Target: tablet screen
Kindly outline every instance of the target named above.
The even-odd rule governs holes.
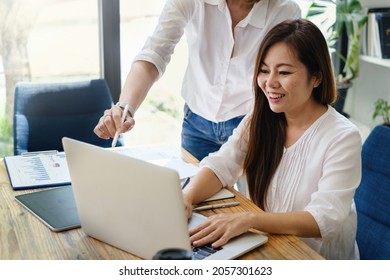
[[[63,187],[58,187],[51,189],[24,194],[15,196],[15,199],[29,211],[53,231],[61,231],[70,229],[80,227],[80,223],[71,185]]]

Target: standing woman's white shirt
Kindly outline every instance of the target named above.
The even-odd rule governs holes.
[[[212,122],[222,122],[236,117],[245,115],[251,110],[253,97],[252,88],[252,80],[257,52],[264,35],[275,25],[286,19],[296,19],[301,17],[301,10],[294,0],[262,0],[254,5],[248,16],[235,26],[233,38],[230,13],[225,0],[168,0],[160,16],[158,25],[153,34],[149,37],[140,53],[136,56],[135,61],[142,60],[155,64],[161,78],[170,60],[176,45],[185,32],[187,38],[189,59],[188,64],[182,87],[182,96],[193,112]]]
[[[320,229],[322,238],[301,238],[309,245],[327,259],[359,259],[359,254],[355,240],[357,223],[356,211],[353,199],[355,191],[359,184],[361,177],[361,139],[358,129],[347,119],[340,114],[332,107],[328,106],[327,112],[318,119],[299,139],[295,144],[286,149],[276,172],[271,181],[267,197],[268,212],[276,212],[307,211],[314,217]],[[247,150],[248,135],[245,128],[249,116],[244,119],[226,144],[221,147],[220,151],[210,155],[201,162],[201,166],[211,168],[224,185],[233,185],[242,172],[242,168]]]

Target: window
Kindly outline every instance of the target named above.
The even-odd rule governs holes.
[[[175,51],[164,75],[152,88],[142,105],[137,112],[135,118],[136,124],[132,131],[125,134],[125,140],[127,145],[134,145],[164,143],[180,144],[180,138],[183,106],[184,104],[180,94],[181,88],[181,82],[183,78],[187,63],[187,47],[184,36],[174,50]],[[125,0],[120,2],[121,55],[121,73],[122,85],[125,80],[134,58],[143,46],[147,38],[153,31],[157,23],[159,15],[166,1],[158,0],[145,0],[141,2],[127,1]]]
[[[78,80],[96,78],[100,77],[99,31],[98,12],[98,0],[68,0],[50,1],[38,0],[36,1],[0,1],[0,10],[5,16],[0,16],[0,155],[13,154],[10,122],[12,121],[13,99],[15,84],[20,81],[47,82]]]
[[[329,29],[334,23],[336,19],[336,8],[335,4],[331,1],[326,1],[316,0],[315,2],[320,5],[324,6],[324,13],[310,18],[310,20],[318,26],[321,30],[325,37],[326,38],[328,38],[331,34],[329,33]],[[306,17],[307,14],[309,10],[310,6],[314,1],[308,0],[296,0],[296,2],[300,5],[302,12],[302,17]]]

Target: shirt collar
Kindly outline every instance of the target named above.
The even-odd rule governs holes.
[[[253,6],[252,10],[250,12],[247,17],[243,20],[239,26],[245,26],[249,24],[257,28],[263,28],[265,25],[266,18],[268,6],[269,4],[269,0],[261,0]],[[204,0],[206,4],[214,5],[218,5],[219,9],[222,10],[225,8],[226,4],[226,0]]]
[[[218,5],[218,9],[221,11],[223,11],[227,5],[226,0],[204,0],[205,3],[211,5]]]
[[[264,28],[266,21],[267,16],[267,12],[269,5],[269,0],[262,0],[260,1],[254,5],[248,16],[244,21],[245,23],[248,19],[248,23],[257,28]]]
[[[205,0],[205,3],[212,5],[217,5],[221,3],[226,3],[226,0]]]

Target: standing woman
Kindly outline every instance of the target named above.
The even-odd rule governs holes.
[[[136,56],[121,92],[119,103],[106,111],[93,131],[104,140],[114,136],[117,130],[122,133],[131,129],[135,123],[135,113],[145,98],[151,87],[164,73],[176,45],[185,33],[188,45],[188,63],[182,86],[181,94],[185,102],[182,130],[182,146],[200,161],[211,152],[217,151],[252,107],[253,97],[251,79],[254,69],[254,63],[259,46],[266,33],[274,26],[284,20],[301,18],[301,10],[294,0],[167,0],[154,33],[149,37],[140,53]],[[130,112],[122,126],[121,119],[122,111],[126,104],[129,104]]]
[[[244,119],[226,144],[217,152],[201,161],[202,170],[198,173],[183,192],[188,217],[194,206],[225,186],[231,186],[243,172],[247,176],[249,197],[264,211],[214,215],[204,223],[190,232],[191,240],[195,246],[210,243],[217,248],[233,237],[241,234],[252,228],[275,234],[293,234],[299,236],[310,246],[327,259],[355,259],[359,257],[355,240],[357,221],[353,197],[361,177],[361,139],[357,128],[347,119],[330,106],[336,99],[335,80],[327,44],[320,30],[312,22],[305,20],[284,21],[272,29],[263,40],[257,57],[253,83],[255,98],[253,112]]]

